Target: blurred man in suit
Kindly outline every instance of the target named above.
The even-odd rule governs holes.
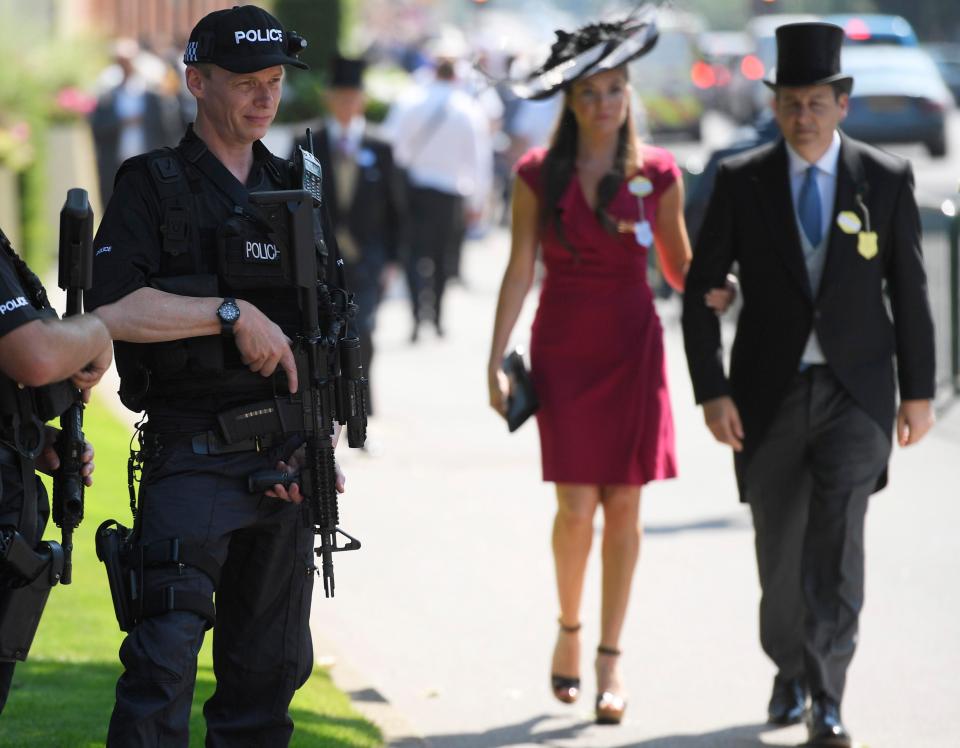
[[[105,206],[112,195],[115,176],[119,167],[126,159],[160,147],[175,145],[182,129],[178,103],[175,98],[163,96],[152,88],[137,69],[137,59],[141,52],[138,43],[127,38],[116,43],[114,59],[120,75],[120,81],[99,96],[96,107],[89,117],[95,146],[101,199]]]
[[[376,314],[389,266],[396,261],[402,216],[400,182],[389,144],[369,134],[364,114],[366,99],[363,87],[364,60],[336,56],[332,63],[329,87],[326,96],[328,114],[314,138],[315,154],[323,168],[323,188],[329,214],[336,231],[337,242],[346,266],[348,289],[355,293],[359,311],[357,323],[361,343],[362,365],[370,382]],[[297,145],[306,146],[302,139]],[[372,398],[369,407],[372,415]]]
[[[846,672],[854,652],[864,593],[864,522],[869,496],[884,486],[894,424],[901,447],[918,442],[933,424],[931,401],[935,390],[934,335],[920,244],[920,228],[910,163],[838,133],[854,81],[839,71],[843,30],[828,23],[803,23],[778,28],[774,111],[784,138],[721,163],[686,283],[683,322],[686,350],[696,397],[715,439],[733,447],[741,498],[752,507],[761,588],[760,631],[762,647],[778,668],[768,712],[771,723],[800,722],[809,696],[809,745],[850,746],[852,741],[839,716]],[[719,322],[703,298],[738,263],[743,302],[728,377],[724,373]],[[896,408],[896,380],[901,400]]]

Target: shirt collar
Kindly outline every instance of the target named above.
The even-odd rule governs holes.
[[[813,164],[807,161],[801,156],[785,141],[788,156],[790,175],[802,174],[812,165],[816,166],[818,170],[831,176],[836,176],[841,140],[838,130],[834,130],[831,144],[821,158]]]
[[[348,146],[351,151],[356,149],[362,139],[365,128],[365,119],[361,116],[352,117],[345,130],[338,120],[332,117],[328,117],[326,123],[331,143],[334,147],[339,142],[341,138],[346,138]]]
[[[198,155],[208,148],[202,139],[196,134],[193,123],[189,123],[186,130],[180,142],[180,147],[185,149],[186,153],[189,154],[188,160],[194,160],[193,154]],[[259,164],[270,159],[271,153],[264,144],[260,140],[256,140],[252,145],[254,160],[255,164]]]

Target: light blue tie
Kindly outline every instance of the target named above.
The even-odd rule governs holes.
[[[814,247],[818,247],[822,239],[821,200],[817,180],[817,166],[810,166],[806,171],[799,195],[798,211],[801,225],[808,239]]]

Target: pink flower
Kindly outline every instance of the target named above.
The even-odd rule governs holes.
[[[96,105],[96,99],[91,95],[75,87],[68,87],[59,91],[56,97],[57,106],[64,110],[72,112],[81,115],[86,115],[93,111]]]

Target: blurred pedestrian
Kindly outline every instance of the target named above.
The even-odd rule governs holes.
[[[405,172],[408,220],[404,252],[404,260],[413,313],[412,341],[417,341],[421,323],[428,320],[434,324],[438,335],[443,335],[442,302],[448,278],[456,270],[466,226],[479,221],[490,194],[493,163],[488,121],[477,103],[458,86],[455,69],[458,50],[437,48],[435,79],[418,90],[388,121],[387,129],[393,142],[395,159]]]
[[[373,339],[377,310],[387,279],[389,268],[397,261],[402,213],[400,202],[400,180],[389,144],[369,133],[364,113],[366,100],[363,86],[364,60],[336,56],[332,63],[326,101],[329,114],[314,135],[315,154],[323,167],[325,200],[336,234],[338,245],[346,266],[348,289],[354,293],[360,310],[357,325],[360,336],[363,369],[371,382],[371,366],[374,352]],[[297,141],[297,147],[306,147],[304,138]],[[368,410],[372,414],[372,406],[368,400]]]
[[[124,160],[156,148],[177,143],[180,130],[179,109],[176,99],[158,92],[138,69],[137,64],[141,51],[136,41],[124,38],[115,42],[114,61],[119,73],[119,81],[99,96],[96,107],[89,117],[96,153],[101,198],[105,206],[112,194],[115,175],[120,165]]]
[[[558,506],[553,528],[553,545],[560,612],[560,629],[553,655],[551,684],[555,697],[570,704],[580,693],[580,605],[596,510],[603,511],[601,631],[595,666],[597,678],[596,718],[599,723],[620,723],[627,704],[619,663],[620,642],[640,545],[640,495],[643,484],[676,476],[673,424],[667,388],[662,332],[646,277],[647,254],[655,248],[670,283],[681,290],[690,252],[682,215],[683,189],[678,168],[668,151],[639,142],[632,117],[627,63],[647,51],[657,38],[654,25],[629,19],[621,23],[588,25],[570,34],[560,32],[549,57],[520,92],[527,97],[545,97],[558,90],[564,93],[563,111],[549,147],[532,149],[519,161],[514,189],[511,255],[500,290],[488,367],[489,398],[493,409],[504,414],[509,393],[499,365],[532,281],[537,250],[541,245],[546,272],[530,343],[533,384],[541,404],[538,415],[544,481],[555,481]]]
[[[884,486],[894,424],[901,447],[918,442],[931,426],[935,378],[933,329],[920,244],[920,228],[910,163],[840,134],[837,129],[847,112],[853,80],[839,71],[843,29],[826,23],[784,25],[776,31],[778,50],[773,108],[784,138],[720,164],[687,281],[683,324],[690,374],[706,423],[717,440],[733,448],[741,499],[752,507],[761,590],[760,643],[777,668],[767,717],[777,725],[801,721],[810,696],[809,745],[849,746],[852,742],[839,714],[847,670],[854,653],[864,593],[864,520],[870,494]],[[744,296],[728,378],[724,373],[720,329],[715,315],[703,302],[704,295],[737,262]],[[901,403],[897,412],[895,379],[899,379]]]

